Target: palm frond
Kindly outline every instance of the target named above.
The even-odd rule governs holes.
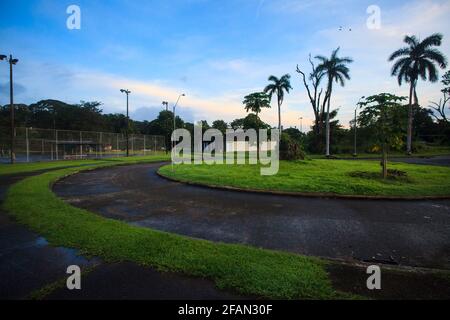
[[[431,82],[435,82],[439,80],[438,72],[434,64],[430,61],[426,59],[425,58],[422,62],[424,71],[425,77],[421,77],[425,80],[426,80],[426,74],[428,71],[428,78]]]
[[[447,57],[438,50],[433,48],[427,48],[429,49],[425,49],[423,53],[423,57],[428,58],[435,62],[439,64],[440,68],[445,69],[447,66]]]
[[[328,58],[324,56],[318,55],[314,57],[316,58],[314,59],[316,59],[322,62],[322,64],[326,64],[324,63],[328,62]]]
[[[279,81],[279,80],[276,76],[272,75],[270,77],[269,75],[268,81],[273,81],[271,82],[278,83]]]
[[[334,78],[336,82],[341,84],[342,87],[345,86],[345,81],[343,75],[339,73],[336,73],[334,77]]]
[[[432,46],[440,46],[442,42],[443,36],[443,35],[439,33],[436,33],[429,36],[422,41],[420,42],[419,47],[423,50],[428,48]]]
[[[411,52],[411,48],[405,47],[398,50],[391,54],[391,55],[388,60],[388,61],[392,61],[399,57],[404,56],[410,56]]]
[[[400,86],[401,86],[403,81],[408,82],[409,82],[411,78],[410,73],[411,75],[411,69],[410,65],[406,64],[403,64],[398,72],[397,79]]]
[[[407,44],[411,47],[415,47],[417,46],[419,42],[418,38],[414,35],[410,36],[407,35],[406,37],[405,35],[404,42]]]
[[[392,68],[391,73],[392,76],[396,76],[401,67],[402,67],[405,65],[410,66],[411,64],[411,60],[409,57],[405,57],[400,59],[395,62]]]

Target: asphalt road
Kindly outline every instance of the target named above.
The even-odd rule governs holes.
[[[8,300],[27,299],[31,293],[57,281],[67,278],[66,270],[69,265],[79,265],[82,272],[92,268],[91,272],[82,274],[82,290],[75,290],[71,291],[63,287],[52,292],[46,299],[61,299],[65,300],[78,299],[96,300],[101,299],[111,300],[122,299],[187,299],[192,300],[215,299],[233,299],[253,298],[221,290],[216,287],[213,281],[205,279],[195,278],[173,273],[161,273],[150,267],[145,267],[129,262],[106,264],[96,257],[90,258],[85,258],[76,250],[68,248],[51,246],[44,238],[13,220],[1,207],[8,188],[16,182],[28,176],[39,174],[34,173],[0,177],[0,300]]]
[[[232,243],[242,243],[265,248],[289,251],[302,254],[335,258],[347,260],[371,261],[403,265],[450,269],[450,200],[432,201],[400,201],[354,200],[308,198],[225,191],[187,185],[169,181],[158,176],[155,172],[161,164],[150,164],[110,168],[77,174],[60,181],[54,187],[54,191],[73,205],[91,210],[109,218],[122,220],[132,224],[210,240]]]

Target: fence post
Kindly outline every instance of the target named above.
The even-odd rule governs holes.
[[[58,130],[55,130],[55,142],[56,156],[56,160],[59,160],[58,149]]]
[[[29,161],[29,142],[28,131],[28,127],[25,128],[26,138],[26,157],[28,163]]]
[[[100,146],[99,144],[101,158],[103,158],[103,138],[102,140],[103,136],[101,131],[100,134]]]

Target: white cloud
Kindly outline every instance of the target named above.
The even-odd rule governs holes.
[[[450,1],[417,0],[401,7],[386,9],[382,7],[382,29],[369,31],[366,27],[366,10],[359,12],[351,11],[342,16],[353,31],[340,32],[337,26],[312,33],[308,39],[302,39],[294,29],[286,34],[286,46],[279,49],[276,57],[259,52],[253,56],[210,54],[212,50],[208,37],[200,35],[170,37],[162,43],[168,52],[165,63],[180,69],[178,74],[164,79],[149,76],[143,80],[97,70],[90,70],[77,66],[21,61],[15,70],[16,80],[26,88],[17,94],[17,101],[28,103],[41,99],[53,98],[74,102],[81,100],[102,100],[106,112],[123,112],[124,98],[118,90],[124,87],[132,90],[131,111],[144,115],[150,114],[146,108],[157,110],[163,100],[174,102],[182,91],[188,95],[179,105],[196,119],[205,119],[209,121],[220,118],[230,121],[246,115],[241,101],[247,93],[262,90],[267,83],[267,77],[272,74],[279,76],[290,72],[294,89],[284,100],[282,118],[283,126],[299,126],[299,116],[303,117],[304,129],[312,123],[313,114],[304,88],[294,66],[299,63],[308,69],[307,53],[329,55],[334,48],[340,46],[342,55],[351,56],[355,60],[351,67],[352,78],[344,88],[336,87],[333,102],[335,108],[341,106],[339,118],[344,125],[352,118],[355,103],[361,96],[387,91],[402,95],[407,95],[407,87],[399,88],[394,78],[390,77],[390,65],[387,61],[389,54],[403,45],[402,40],[405,34],[416,34],[422,38],[434,32],[445,32],[449,31]],[[338,5],[326,1],[284,1],[265,1],[261,7],[265,14],[273,7],[277,7],[277,14],[292,18],[292,13],[305,12],[319,8],[334,8]],[[103,48],[102,54],[116,56],[121,59],[140,60],[143,54],[139,48],[131,48],[118,44],[112,44]],[[428,100],[438,100],[440,85],[420,82],[418,94],[423,105],[427,105]],[[273,108],[262,112],[263,120],[273,125],[277,123],[276,102]],[[445,37],[441,50],[449,56],[450,50],[450,38]],[[7,95],[1,95],[0,103],[6,103]],[[7,83],[6,75],[2,74],[1,83]]]

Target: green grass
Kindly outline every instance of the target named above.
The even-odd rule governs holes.
[[[310,193],[327,193],[341,195],[389,196],[450,196],[450,168],[446,167],[417,165],[398,163],[390,163],[387,168],[406,171],[408,176],[407,180],[384,180],[380,178],[371,179],[351,176],[352,172],[361,171],[375,174],[380,172],[381,168],[378,161],[330,160],[321,160],[317,159],[293,162],[280,161],[280,169],[277,175],[271,176],[260,176],[260,166],[254,165],[176,165],[173,172],[170,165],[160,168],[159,172],[164,175],[181,181],[215,185],[237,187],[247,189]]]
[[[82,254],[89,256],[98,256],[107,261],[132,261],[145,266],[151,266],[160,270],[175,271],[190,275],[213,279],[219,288],[233,288],[243,294],[261,296],[271,298],[295,298],[326,299],[355,297],[334,291],[325,268],[326,262],[316,258],[255,248],[249,246],[215,243],[134,226],[118,221],[105,218],[72,206],[59,199],[48,187],[60,178],[80,171],[100,167],[114,165],[114,163],[104,163],[89,168],[66,168],[25,179],[12,186],[8,191],[4,208],[13,214],[19,222],[26,225],[43,236],[53,245],[80,249]]]
[[[412,155],[408,155],[404,152],[393,152],[389,153],[389,157],[394,158],[406,158],[417,157],[421,158],[439,156],[450,155],[450,147],[440,146],[429,146],[424,149],[417,152]],[[378,159],[381,158],[381,154],[373,153],[358,153],[356,158]],[[340,153],[338,154],[333,154],[334,157],[341,159],[354,158],[352,153]],[[326,159],[326,156],[322,154],[308,154],[307,157],[311,159]]]
[[[103,164],[108,163],[112,161],[116,161],[129,163],[145,161],[145,160],[160,161],[169,161],[171,156],[163,153],[159,153],[155,155],[126,157],[109,158],[94,160],[66,160],[56,161],[42,162],[28,163],[4,164],[0,164],[0,176],[4,175],[8,175],[26,173],[38,171],[56,169],[69,167],[86,166]]]

